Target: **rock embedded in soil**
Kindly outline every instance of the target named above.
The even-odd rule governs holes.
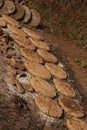
[[[51,75],[45,66],[38,63],[37,63],[30,61],[25,61],[25,66],[29,73],[33,75],[34,76],[40,77],[44,79],[49,80],[51,79]]]
[[[11,16],[17,20],[22,20],[25,14],[25,11],[23,7],[21,7],[23,6],[17,3],[15,3],[16,10],[15,13],[11,15]]]
[[[0,18],[0,27],[6,27],[6,21],[5,23],[4,19]]]
[[[31,12],[29,8],[27,6],[23,5],[21,6],[23,7],[25,11],[25,15],[23,21],[21,22],[25,23],[28,23],[31,18]]]
[[[5,14],[12,14],[15,10],[15,6],[13,2],[9,0],[5,0],[4,3],[3,7],[1,8],[1,12]]]
[[[12,18],[9,16],[5,14],[2,15],[3,18],[7,23],[12,25],[16,27],[20,27],[20,25],[18,21],[17,21],[13,18]]]
[[[87,123],[84,121],[80,119],[74,118],[69,118],[71,119],[67,119],[67,123],[66,121],[68,129],[71,130],[87,130]]]
[[[13,34],[18,35],[22,37],[26,37],[26,35],[22,30],[15,27],[9,24],[7,26],[8,28]]]
[[[71,85],[63,81],[58,79],[59,78],[54,78],[53,81],[55,86],[58,91],[59,92],[64,95],[67,96],[71,97],[75,97],[75,92]]]
[[[56,96],[56,92],[54,88],[46,81],[44,79],[37,77],[35,77],[30,80],[30,84],[35,91],[36,92],[39,94],[41,94],[49,97],[52,98]]]
[[[48,116],[55,117],[61,117],[62,115],[62,109],[58,104],[57,102],[48,97],[42,95],[38,95],[35,99],[35,103],[38,108],[39,108],[39,110]]]
[[[45,66],[49,71],[52,75],[60,79],[66,79],[67,78],[67,74],[65,70],[62,69],[62,68],[55,64],[51,63],[46,63]]]
[[[50,48],[47,44],[47,43],[40,40],[38,40],[34,38],[30,38],[31,42],[38,48],[46,50],[50,50]]]
[[[43,49],[38,49],[37,51],[38,53],[46,62],[57,63],[58,60],[57,59],[52,53],[47,51]]]
[[[33,27],[37,27],[40,23],[41,22],[41,18],[39,12],[34,9],[31,9],[31,11],[32,17],[30,23],[29,21],[29,25]]]
[[[14,34],[13,38],[17,44],[21,47],[23,47],[27,49],[34,50],[36,49],[34,45],[32,44],[30,40],[25,38],[25,37],[22,36],[22,39],[20,35],[19,36],[15,35]]]
[[[26,34],[32,38],[39,39],[37,40],[41,40],[44,39],[40,36],[42,35],[40,35],[34,31],[28,28],[24,27],[23,30]]]
[[[22,56],[26,59],[32,61],[39,63],[43,63],[43,59],[40,57],[38,53],[29,49],[22,48],[20,51]]]
[[[75,117],[83,117],[84,116],[84,112],[82,106],[81,107],[79,103],[75,101],[76,100],[69,97],[64,96],[60,96],[58,100],[59,101],[59,105],[63,108],[61,109],[65,109],[64,110],[67,114],[72,116]]]

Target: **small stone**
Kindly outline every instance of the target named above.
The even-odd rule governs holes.
[[[48,70],[49,70],[52,75],[60,79],[66,79],[67,78],[67,74],[65,70],[64,70],[60,67],[59,66],[52,63],[46,63],[45,65]]]
[[[34,31],[28,28],[26,28],[24,27],[23,29],[25,33],[31,37],[39,40],[43,39],[41,36]]]
[[[4,3],[3,7],[1,8],[1,12],[5,14],[12,14],[15,10],[15,6],[13,2],[9,0],[5,0]]]
[[[64,96],[60,96],[58,102],[59,100],[59,104],[62,108],[62,110],[63,108],[65,112],[69,115],[76,117],[83,117],[84,116],[84,112],[82,106],[80,106],[78,102],[77,102],[73,99],[72,99],[69,97]]]
[[[35,50],[35,46],[33,45],[29,39],[27,39],[24,37],[21,38],[21,36],[13,36],[13,38],[17,44],[21,47],[23,47],[27,49],[34,50]]]
[[[17,21],[13,18],[12,18],[9,16],[5,14],[2,15],[3,18],[7,23],[12,25],[16,27],[20,27],[20,25],[18,21]]]
[[[8,24],[7,26],[8,28],[13,34],[18,35],[22,37],[26,37],[26,35],[22,30],[17,28],[12,25]]]
[[[29,73],[35,76],[43,78],[49,80],[51,79],[51,74],[50,74],[45,66],[38,63],[37,63],[30,61],[25,61],[25,66]]]
[[[62,115],[62,109],[58,104],[57,102],[53,100],[48,97],[41,95],[40,95],[35,98],[35,102],[36,106],[40,109],[39,110],[48,116],[55,117],[61,117]]]
[[[25,11],[25,15],[23,21],[21,22],[25,23],[28,23],[31,18],[31,12],[29,8],[27,6],[23,5],[21,6],[23,7]]]
[[[32,17],[30,22],[29,23],[30,26],[36,27],[40,24],[41,20],[41,18],[39,12],[38,13],[35,9],[31,9]]]
[[[41,78],[37,77],[33,78],[30,80],[30,83],[32,87],[35,91],[36,92],[39,94],[41,94],[49,97],[52,98],[56,96],[56,94],[55,90],[48,82]]]
[[[38,55],[38,53],[33,51],[29,49],[21,48],[21,50],[20,51],[22,56],[28,60],[33,61],[39,63],[43,63],[43,59]]]
[[[74,118],[69,118],[71,119],[67,119],[67,128],[70,130],[87,130],[87,123],[84,121],[80,119]]]
[[[0,18],[0,27],[6,27],[6,21],[5,23],[4,19]]]
[[[25,11],[23,7],[21,7],[23,6],[17,3],[15,3],[16,10],[15,13],[11,15],[11,16],[17,20],[22,20],[25,14]]]
[[[38,53],[46,62],[57,63],[58,60],[57,59],[53,54],[47,51],[42,49],[38,49],[37,51]]]
[[[63,81],[58,79],[59,78],[54,78],[53,81],[55,85],[55,86],[58,91],[59,92],[64,95],[67,96],[71,97],[75,97],[75,92],[73,88],[72,89],[71,85]]]
[[[31,42],[38,48],[46,50],[50,50],[50,47],[47,45],[48,44],[40,40],[38,40],[34,38],[30,38]]]

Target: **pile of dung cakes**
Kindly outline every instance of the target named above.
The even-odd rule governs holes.
[[[29,9],[29,7],[28,7],[24,4],[21,2],[20,2],[17,0],[11,1],[13,0],[0,0],[0,12],[1,14],[5,14],[10,15],[10,16],[24,24],[28,24],[33,27],[37,27],[40,23],[41,22],[41,18],[39,12],[38,12],[34,9]]]
[[[31,94],[36,93],[34,99],[35,104],[38,110],[50,117],[56,118],[60,118],[59,119],[63,117],[63,115],[65,116],[67,128],[70,130],[85,130],[87,129],[87,125],[85,121],[84,120],[84,115],[85,113],[82,106],[80,101],[76,97],[76,93],[75,89],[71,84],[67,82],[68,75],[66,70],[58,65],[59,61],[55,55],[51,52],[50,48],[47,43],[42,36],[37,33],[34,31],[28,28],[21,26],[19,22],[10,16],[6,14],[2,14],[0,25],[1,26],[0,31],[0,55],[2,55],[5,59],[7,64],[11,67],[11,71],[9,72],[11,76],[11,82],[14,87],[16,87],[17,92],[19,95],[23,95],[28,92],[27,91],[31,93]]]

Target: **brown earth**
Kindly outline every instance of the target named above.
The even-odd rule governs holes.
[[[42,35],[45,35],[43,36],[49,39],[49,43],[51,46],[51,48],[54,54],[58,57],[59,57],[60,61],[61,61],[65,64],[66,64],[68,68],[67,68],[71,75],[72,79],[74,79],[74,82],[76,82],[76,86],[78,89],[81,95],[82,95],[83,103],[87,109],[87,103],[86,105],[87,99],[87,67],[85,66],[85,62],[87,62],[87,51],[82,48],[79,46],[77,45],[79,44],[78,41],[71,41],[66,39],[62,37],[55,37],[53,33],[53,35],[51,34],[49,34],[45,32],[46,33],[42,33]],[[83,65],[82,63],[83,61]]]
[[[42,123],[39,117],[37,116],[36,112],[36,108],[32,108],[31,106],[32,106],[30,102],[30,104],[26,104],[28,103],[20,97],[18,96],[13,96],[11,97],[11,101],[7,100],[6,99],[6,93],[8,93],[6,89],[3,95],[1,92],[0,97],[0,130],[42,130],[47,129],[52,130],[56,129],[57,130],[67,130],[66,125],[64,125],[64,123],[62,119],[61,119],[60,123],[52,123],[51,126],[45,126],[46,122],[46,118]],[[40,31],[40,34],[45,37],[46,41],[48,41],[49,45],[50,45],[51,49],[55,55],[56,55],[60,62],[67,66],[67,71],[68,71],[70,75],[70,79],[72,82],[73,83],[74,81],[75,86],[73,87],[76,87],[80,93],[81,98],[83,106],[85,110],[85,117],[87,120],[87,87],[86,89],[87,81],[87,69],[81,66],[81,64],[75,60],[76,58],[80,60],[78,61],[86,61],[87,59],[87,52],[83,49],[79,47],[76,41],[70,41],[60,37],[55,37],[54,35],[50,34],[47,33],[49,32]],[[30,99],[27,100],[31,100],[31,97]],[[6,73],[3,74],[6,75]],[[3,83],[5,82],[3,81],[2,81]],[[4,71],[3,68],[2,70]]]
[[[82,8],[79,8],[84,5],[82,4],[78,4],[77,9],[75,6],[75,11],[74,15],[67,14],[71,17],[68,17],[70,21],[66,22],[71,24],[70,25],[71,26],[65,26],[68,25],[63,23],[64,26],[61,26],[57,28],[56,27],[56,25],[54,21],[57,21],[48,13],[50,12],[49,10],[44,14],[48,14],[46,17],[44,17],[42,16],[44,21],[44,18],[48,17],[48,15],[50,16],[49,19],[49,20],[43,22],[45,23],[44,26],[47,26],[48,30],[51,30],[49,31],[54,33],[53,34],[47,33],[49,32],[45,30],[41,31],[40,29],[40,34],[45,37],[46,41],[48,41],[52,51],[65,66],[67,66],[67,70],[69,73],[70,77],[69,81],[70,80],[76,85],[73,87],[77,88],[80,94],[82,102],[82,104],[85,110],[85,117],[87,120],[87,51],[80,46],[78,46],[81,42],[64,38],[65,34],[67,37],[71,37],[75,39],[78,39],[79,34],[82,34],[79,36],[81,36],[80,40],[82,39],[83,41],[86,40],[86,24],[87,19],[79,24],[77,21],[76,16],[80,16],[81,20],[83,20],[83,17],[81,12]],[[51,126],[45,126],[46,122],[46,120],[45,119],[42,123],[38,114],[38,117],[36,114],[36,108],[32,108],[31,106],[31,102],[30,104],[26,104],[28,103],[21,98],[23,97],[16,96],[12,96],[10,93],[8,96],[6,94],[8,93],[8,89],[6,88],[5,92],[4,89],[6,85],[6,84],[5,80],[2,80],[2,77],[7,76],[7,70],[5,70],[3,65],[1,63],[3,63],[3,58],[0,57],[1,62],[2,61],[0,64],[0,75],[1,73],[0,80],[1,81],[0,88],[0,130],[55,130],[67,130],[64,120],[61,119],[59,125],[56,121],[56,123],[52,123]],[[46,9],[49,5],[48,3],[50,2],[52,9],[54,8],[57,3],[53,4],[51,3],[55,0],[44,0],[44,4],[47,7],[43,6],[40,6],[44,9]],[[77,22],[78,23],[78,29],[75,28],[75,30],[73,29],[74,25],[72,25],[73,21]],[[66,14],[62,12],[61,14],[64,19],[68,11],[65,8],[64,11],[66,10]],[[58,35],[55,36],[55,34],[59,34],[62,32],[62,34],[64,34],[63,38]],[[83,1],[78,0],[83,3],[87,6],[86,0],[81,0]],[[57,10],[53,10],[56,18],[57,14],[58,8]],[[9,102],[8,98],[10,94],[11,96],[11,100]],[[67,29],[64,31],[63,29],[61,32],[62,27],[65,29]],[[60,16],[60,24],[62,20],[63,21]],[[39,5],[42,5],[43,3],[40,2]],[[61,7],[62,3],[61,2],[59,7]],[[43,10],[39,10],[39,8],[37,9],[41,12]],[[76,10],[78,10],[78,14],[77,15]],[[55,30],[60,30],[58,31],[60,32],[56,33],[57,31]],[[38,0],[33,4],[35,5]],[[74,1],[73,0],[70,2],[72,3]],[[87,18],[87,17],[84,16],[84,18]],[[78,31],[81,30],[81,33]],[[7,67],[5,64],[5,68]],[[69,12],[72,13],[73,11]],[[27,100],[31,100],[31,97],[30,99]],[[60,9],[59,13],[61,11]],[[86,12],[85,16],[87,14]],[[59,26],[59,21],[58,24]],[[79,26],[82,25],[81,27]],[[67,30],[68,28],[68,31],[66,31]],[[48,21],[48,25],[47,23]],[[3,72],[3,76],[2,74]]]

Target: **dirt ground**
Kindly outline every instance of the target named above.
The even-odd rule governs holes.
[[[0,73],[2,74],[0,77],[1,84],[0,87],[0,126],[0,130],[55,130],[67,130],[66,125],[64,125],[64,120],[62,119],[61,118],[60,123],[57,123],[58,119],[50,125],[46,125],[47,118],[41,120],[40,115],[37,114],[37,109],[34,105],[33,108],[31,102],[28,104],[26,100],[19,96],[14,94],[12,96],[11,91],[10,93],[7,87],[6,89],[6,81],[1,79],[3,76],[7,76],[9,77],[8,69],[6,70],[8,67],[2,57],[0,59],[2,59],[0,65],[1,66]],[[73,84],[73,81],[78,90],[80,94],[82,102],[85,112],[85,119],[87,119],[87,78],[87,68],[82,67],[80,63],[78,62],[83,61],[86,61],[87,59],[87,51],[86,51],[80,47],[76,41],[71,41],[67,40],[62,37],[55,37],[55,36],[51,34],[47,34],[49,33],[45,31],[40,31],[40,33],[46,40],[50,46],[51,47],[51,51],[57,56],[60,62],[67,66],[67,71],[68,71],[70,75],[70,79]],[[30,96],[27,100],[32,100]],[[9,99],[10,96],[10,101]],[[4,67],[3,65],[4,63]],[[78,61],[77,60],[78,58]]]
[[[72,40],[68,40],[62,37],[55,37],[55,35],[49,34],[47,32],[43,32],[42,35],[48,39],[49,43],[51,46],[53,53],[58,56],[60,61],[61,61],[68,66],[68,69],[71,75],[71,78],[77,83],[77,87],[80,93],[83,97],[83,99],[84,97],[86,102],[87,99],[87,68],[85,64],[85,63],[87,60],[87,50],[83,49],[82,47],[78,45],[79,43],[78,41]],[[85,102],[83,103],[86,105],[87,105]],[[83,61],[83,65],[82,63]]]
[[[53,7],[48,9],[50,10],[45,10],[45,9],[49,7],[49,4],[46,3],[49,2],[49,0],[46,0],[45,1],[43,8],[42,7],[43,3],[40,2],[38,7],[35,5],[39,2],[36,0],[32,7],[35,7],[42,15],[43,19],[43,23],[46,28],[45,30],[39,30],[39,32],[46,40],[50,46],[51,47],[51,51],[56,55],[60,62],[67,66],[67,70],[69,73],[69,75],[71,82],[75,84],[75,86],[79,92],[82,103],[85,113],[85,118],[87,121],[87,50],[82,47],[82,42],[86,41],[87,32],[86,29],[87,21],[86,23],[87,17],[87,13],[84,13],[84,17],[83,15],[81,15],[82,9],[78,8],[85,5],[85,10],[87,10],[86,6],[87,6],[86,0],[82,0],[83,4],[80,5],[82,6],[76,6],[79,5],[81,4],[75,3],[74,4],[72,0],[69,4],[71,4],[72,2],[75,6],[76,5],[74,8],[76,9],[73,16],[73,7],[72,8],[71,14],[68,14],[68,21],[67,21],[63,19],[66,15],[69,8],[67,3],[67,9],[62,7],[61,8],[60,10],[57,10],[57,8],[53,11],[55,14],[54,18],[52,14],[48,13],[51,11],[52,12],[52,10],[57,3],[55,2],[54,6],[53,3],[52,5],[53,0],[50,0],[51,7]],[[0,130],[67,130],[64,117],[61,118],[59,123],[57,118],[56,121],[52,121],[51,126],[48,122],[48,126],[46,125],[47,117],[44,116],[44,118],[42,121],[39,114],[38,115],[38,110],[34,105],[34,103],[32,106],[32,99],[31,94],[28,98],[26,94],[26,100],[21,96],[17,96],[15,89],[10,91],[9,90],[6,86],[10,86],[6,84],[8,83],[3,79],[9,78],[9,69],[10,69],[5,62],[5,61],[1,55],[0,57],[1,61],[0,62]],[[55,21],[58,19],[59,15],[57,17],[57,12],[59,11],[59,14],[63,8],[64,9],[62,13],[61,14],[60,18],[56,26]],[[85,18],[85,23],[83,20],[80,24],[79,21],[75,16],[82,16],[78,18],[82,20]],[[76,39],[80,39],[80,42],[75,40],[71,40],[64,38],[65,36],[69,38]],[[72,25],[73,21],[78,24],[76,24]],[[76,10],[78,10],[78,14],[77,15]],[[67,22],[71,24],[68,26]],[[66,10],[65,15],[63,12]],[[47,21],[44,20],[48,17]],[[63,34],[61,37],[58,35]],[[45,11],[43,13],[42,12],[44,9]],[[61,22],[66,22],[62,24],[61,23]],[[62,4],[61,2],[59,8]],[[33,0],[31,3],[28,4],[32,4]],[[82,26],[79,25],[83,24],[82,25]],[[59,30],[59,32],[56,31]],[[59,25],[60,22],[60,27]],[[64,25],[66,26],[61,26]],[[85,45],[87,44],[86,42]]]

